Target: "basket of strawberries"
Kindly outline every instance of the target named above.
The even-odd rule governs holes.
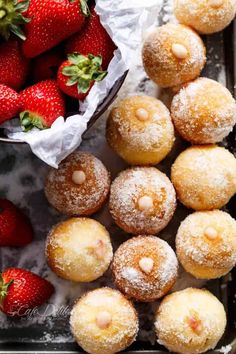
[[[0,121],[1,135],[0,140],[13,143],[25,142],[29,143],[34,153],[49,164],[56,167],[60,160],[73,151],[80,143],[84,132],[108,107],[116,96],[124,80],[129,68],[129,55],[136,45],[135,39],[140,42],[140,26],[147,20],[147,16],[141,21],[137,22],[143,15],[144,5],[138,0],[131,12],[128,4],[124,5],[124,1],[114,8],[115,0],[101,1],[73,0],[0,0]],[[128,43],[126,35],[122,31],[125,22],[129,28],[127,32],[133,42]],[[155,6],[156,2],[151,0],[150,11]]]

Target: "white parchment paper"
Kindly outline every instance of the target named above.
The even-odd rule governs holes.
[[[102,23],[114,41],[118,48],[115,52],[114,57],[109,65],[107,77],[101,82],[95,84],[89,95],[80,107],[82,114],[75,115],[65,119],[61,116],[55,121],[50,129],[40,131],[35,128],[30,132],[25,133],[21,131],[18,120],[9,121],[5,125],[5,130],[8,137],[21,140],[28,143],[34,153],[41,159],[53,167],[57,167],[61,160],[71,153],[80,145],[82,138],[82,134],[86,130],[87,124],[98,106],[108,94],[114,84],[124,73],[128,69],[132,68],[132,64],[135,56],[140,55],[140,52],[137,53],[137,48],[140,48],[140,44],[142,40],[143,34],[155,21],[162,4],[162,0],[96,0],[96,10],[100,17]]]

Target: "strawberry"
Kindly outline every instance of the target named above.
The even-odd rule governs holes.
[[[23,52],[26,57],[34,57],[52,48],[62,41],[81,29],[85,22],[86,16],[89,16],[89,10],[87,6],[87,0],[31,0],[26,16],[32,19],[25,27],[26,39],[22,44],[23,48]]]
[[[8,40],[10,36],[10,33],[13,33],[17,36],[23,40],[25,40],[25,36],[20,26],[29,23],[30,19],[24,16],[28,8],[29,4],[29,0],[0,0],[0,35],[6,40]]]
[[[91,11],[91,15],[85,27],[81,32],[77,33],[70,38],[67,42],[65,47],[66,55],[74,52],[78,52],[84,55],[88,55],[90,53],[95,56],[102,55],[103,65],[103,69],[106,69],[113,56],[113,53],[116,47],[109,35],[104,28],[100,22],[100,17],[96,14],[94,6]]]
[[[21,98],[22,102],[23,110],[20,114],[21,124],[24,131],[27,131],[33,128],[34,126],[41,129],[49,128],[56,119],[60,116],[65,116],[65,104],[64,99],[59,89],[55,80],[46,80],[27,88],[20,93]]]
[[[107,72],[101,70],[102,58],[99,56],[96,57],[91,54],[87,56],[82,55],[78,53],[74,53],[69,55],[68,56],[68,60],[63,62],[59,68],[57,78],[58,85],[61,90],[68,95],[72,97],[76,98],[83,101],[88,94],[95,81],[102,81],[107,74]]]
[[[33,74],[32,72],[34,82],[44,81],[43,80],[56,78],[56,75],[58,68],[63,60],[62,55],[58,49],[53,49],[49,51],[42,54],[36,58],[35,59],[33,63]]]
[[[40,306],[47,301],[54,292],[54,288],[52,284],[48,281],[37,275],[31,272],[24,269],[18,268],[9,268],[0,274],[0,305],[1,311],[10,316],[23,316],[27,314],[27,311],[34,309],[36,307]]]
[[[16,116],[19,112],[21,107],[21,103],[19,94],[17,92],[5,85],[0,84],[0,124]]]
[[[33,237],[33,230],[30,222],[28,218],[24,215],[20,209],[16,207],[13,203],[6,199],[0,199],[0,246],[6,246],[19,247],[24,246],[31,242]]]
[[[0,83],[4,84],[16,90],[20,89],[24,83],[28,73],[29,65],[29,60],[23,57],[20,48],[20,44],[18,40],[14,39],[10,39],[9,41],[4,43],[0,44]]]

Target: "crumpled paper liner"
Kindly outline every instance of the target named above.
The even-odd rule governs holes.
[[[114,84],[128,69],[132,68],[132,63],[135,56],[140,55],[137,51],[142,40],[143,33],[154,23],[162,4],[162,0],[96,0],[96,10],[100,17],[102,23],[118,48],[115,52],[112,60],[108,68],[108,74],[103,81],[95,84],[85,101],[79,106],[82,113],[66,118],[60,117],[55,121],[50,129],[39,131],[36,127],[31,131],[26,133],[22,132],[19,124],[19,120],[8,121],[4,126],[6,135],[10,138],[21,140],[29,144],[34,154],[51,166],[57,168],[59,163],[79,146],[82,140],[82,135],[87,128],[87,124],[99,105],[108,94]]]

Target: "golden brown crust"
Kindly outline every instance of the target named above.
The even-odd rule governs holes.
[[[111,214],[118,226],[125,230],[126,232],[136,234],[156,234],[162,230],[169,222],[173,216],[176,206],[176,198],[174,189],[168,177],[157,169],[153,167],[134,167],[126,170],[120,173],[116,179],[112,182],[109,205]],[[140,210],[138,204],[140,199],[146,196],[152,199],[153,203],[153,207],[148,210]]]
[[[90,282],[102,276],[108,268],[113,256],[112,246],[109,234],[105,227],[98,222],[92,219],[82,217],[78,218],[72,218],[55,225],[49,233],[46,242],[46,246],[45,253],[48,264],[55,273],[62,278],[77,282]]]
[[[197,278],[210,279],[218,278],[229,272],[236,265],[236,222],[228,213],[218,210],[212,211],[196,212],[189,215],[181,224],[178,230],[176,238],[176,250],[178,258],[185,270]]]
[[[122,244],[115,253],[112,265],[112,270],[115,284],[124,294],[130,298],[138,301],[151,302],[165,295],[172,287],[177,279],[178,267],[178,263],[174,252],[168,244],[168,243],[154,236],[139,236],[131,239]],[[147,273],[143,271],[140,265],[140,261],[144,259],[152,260],[153,264],[151,271]]]
[[[52,169],[50,170],[45,183],[45,194],[50,204],[61,213],[69,215],[82,215],[87,216],[93,214],[101,208],[105,202],[109,192],[110,186],[110,174],[100,160],[91,154],[82,152],[75,152],[69,156],[63,161],[60,164],[58,170]],[[74,183],[72,176],[75,171],[83,171],[86,177],[85,182],[81,184]]]
[[[220,142],[231,132],[236,121],[236,104],[230,92],[222,85],[216,81],[205,78],[198,78],[198,79],[186,85],[174,96],[171,107],[171,114],[175,127],[181,136],[186,140],[194,144],[206,144]]]
[[[156,316],[155,326],[158,339],[158,343],[164,345],[170,352],[197,354],[202,353],[210,349],[214,349],[224,332],[226,324],[226,314],[223,306],[217,298],[207,290],[188,288],[187,289],[173,293],[165,297],[158,310]]]
[[[220,5],[214,5],[215,1],[203,0],[174,0],[174,13],[179,22],[184,24],[193,28],[202,34],[209,34],[217,32],[223,30],[232,21],[235,16],[236,8],[236,0],[222,0]]]
[[[172,182],[175,187],[179,199],[186,207],[198,210],[206,210],[219,209],[225,205],[236,192],[236,160],[233,154],[224,148],[213,145],[206,145],[204,146],[192,146],[181,153],[177,158],[172,166],[171,175]]]
[[[112,149],[127,162],[132,165],[155,165],[165,158],[172,148],[174,141],[174,129],[169,112],[162,102],[153,97],[143,96],[132,96],[122,100],[111,110],[107,123],[106,134],[107,140]],[[145,118],[139,117],[140,110],[144,117]]]
[[[138,318],[137,313],[131,302],[124,297],[119,291],[107,287],[105,288],[101,288],[88,292],[80,298],[74,306],[71,313],[70,323],[72,332],[77,342],[86,352],[94,354],[116,353],[128,347],[134,341],[138,331]],[[96,322],[96,316],[101,311],[107,311],[111,316],[112,320],[108,328],[103,329],[98,326]]]
[[[188,27],[183,25],[170,23],[156,29],[154,32],[149,35],[144,44],[143,49],[143,64],[148,76],[155,82],[162,87],[170,87],[177,86],[194,79],[198,77],[206,62],[206,51],[203,43],[200,37],[192,30]],[[185,47],[188,53],[186,59],[180,59],[176,57],[172,51],[173,44],[179,44]]]

